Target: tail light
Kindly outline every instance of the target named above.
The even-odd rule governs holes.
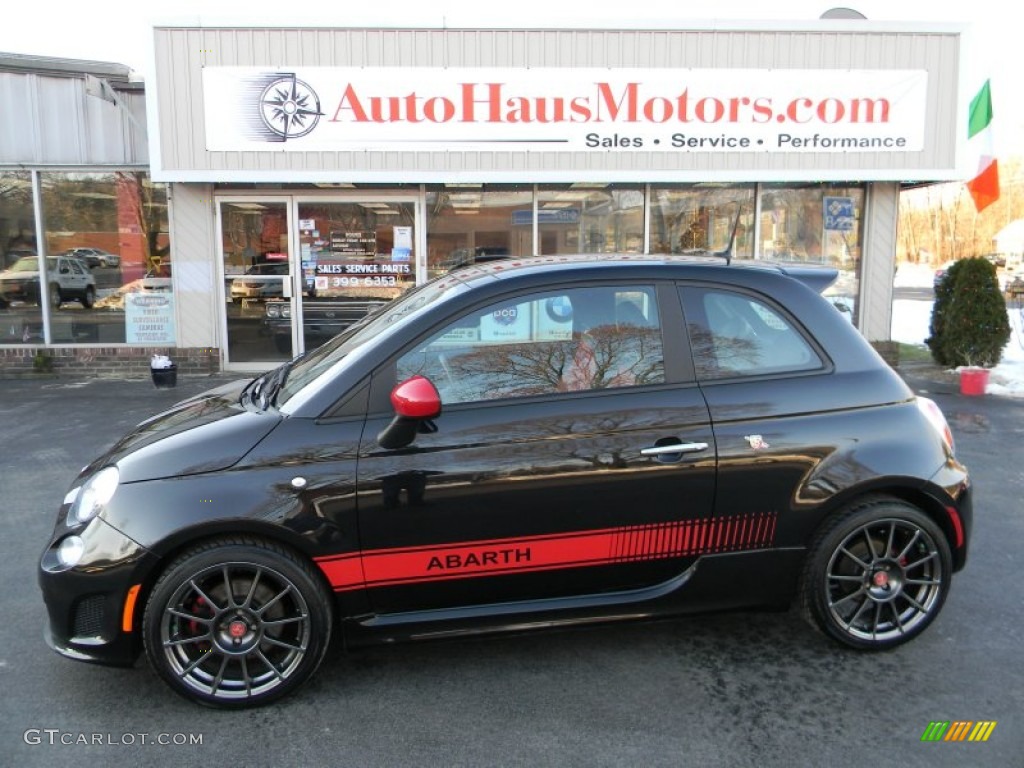
[[[939,434],[948,448],[951,454],[955,453],[954,439],[951,430],[945,417],[938,405],[931,399],[923,397],[918,397],[916,402],[919,409],[926,417]]]

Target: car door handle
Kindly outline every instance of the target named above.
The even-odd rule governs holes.
[[[680,443],[644,448],[640,451],[641,455],[646,456],[654,456],[670,454],[688,453],[701,451],[705,450],[709,447],[708,443],[700,442],[692,443]]]

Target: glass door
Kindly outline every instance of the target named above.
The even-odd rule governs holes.
[[[296,354],[293,323],[292,276],[290,244],[289,207],[287,200],[270,200],[263,198],[218,199],[218,224],[222,258],[225,312],[226,365],[236,368],[265,368],[290,359]]]
[[[301,351],[308,351],[320,345],[364,316],[397,297],[416,284],[416,255],[414,251],[416,198],[382,198],[378,200],[361,198],[357,200],[301,200],[296,203],[297,241],[300,297],[297,302]]]

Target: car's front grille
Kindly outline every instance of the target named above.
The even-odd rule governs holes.
[[[105,599],[103,595],[94,595],[82,599],[76,604],[73,625],[73,637],[93,637],[101,635],[103,626],[104,608]]]

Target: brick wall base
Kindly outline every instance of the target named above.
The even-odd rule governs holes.
[[[888,341],[874,341],[870,343],[886,362],[892,367],[898,367],[900,362],[899,347],[898,342]]]
[[[150,361],[153,354],[167,355],[176,364],[178,374],[212,374],[220,371],[220,351],[215,348],[121,347],[104,347],[50,348],[25,346],[0,349],[0,378],[21,378],[36,375],[49,375],[102,378],[150,378]]]

